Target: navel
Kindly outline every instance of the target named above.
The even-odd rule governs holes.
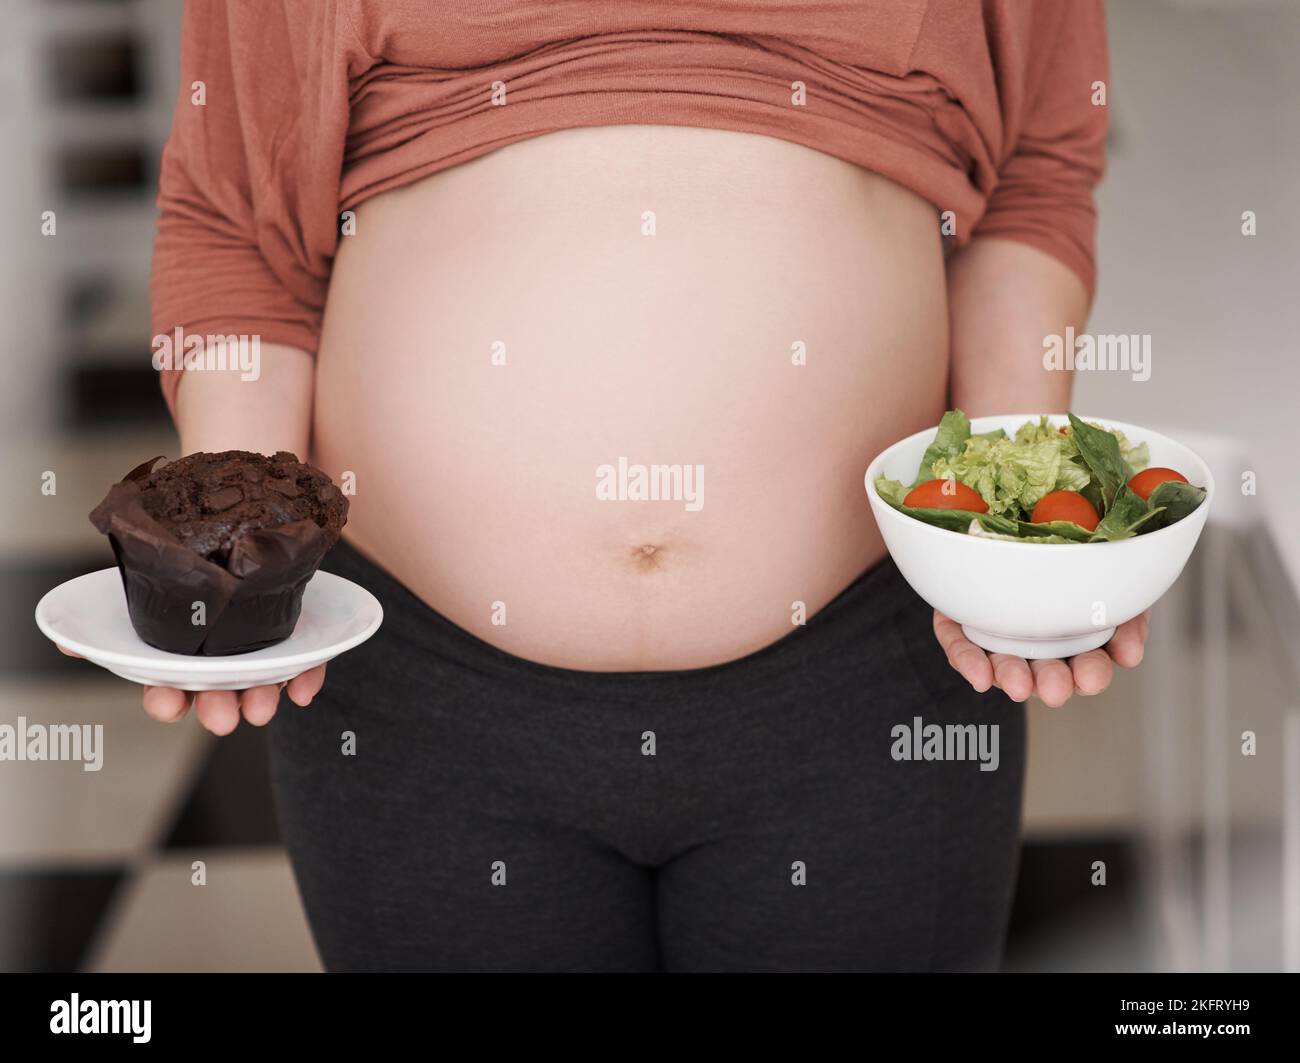
[[[640,571],[653,571],[662,567],[666,560],[666,551],[660,544],[646,543],[631,548],[630,551],[632,564]]]

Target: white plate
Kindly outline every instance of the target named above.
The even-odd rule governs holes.
[[[329,572],[317,572],[305,589],[300,618],[292,635],[282,642],[251,652],[221,657],[195,656],[171,653],[151,647],[139,639],[131,625],[119,570],[115,566],[73,579],[48,592],[36,606],[36,624],[46,637],[121,677],[135,683],[192,690],[245,689],[252,686],[277,684],[327,661],[365,641],[379,628],[384,614],[379,603],[366,589]]]

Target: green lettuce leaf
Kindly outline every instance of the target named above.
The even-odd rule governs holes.
[[[1206,494],[1204,489],[1183,482],[1171,481],[1159,485],[1149,496],[1148,507],[1152,510],[1164,510],[1156,518],[1142,527],[1144,532],[1166,527],[1182,519],[1191,513],[1204,501]]]
[[[962,510],[903,506],[899,508],[901,512],[913,518],[935,526],[962,533],[968,532],[972,521],[987,527],[991,515]],[[1014,534],[1015,525],[1000,518],[993,518],[992,529]]]
[[[1100,489],[1103,515],[1108,513],[1115,501],[1117,494],[1132,476],[1122,455],[1118,438],[1111,431],[1085,423],[1070,412],[1068,416],[1071,427],[1070,436]]]
[[[1121,455],[1131,474],[1145,469],[1149,463],[1149,449],[1146,441],[1136,445],[1130,445],[1121,431],[1111,429],[1120,445]]]
[[[1088,483],[1088,471],[1069,460],[1074,446],[1065,436],[1055,435],[1036,442],[1020,442],[1006,438],[990,441],[972,437],[961,454],[935,462],[934,471],[936,479],[950,475],[978,492],[988,505],[991,512],[1014,519],[1031,512],[1034,506],[1049,492],[1060,489],[1078,490]]]
[[[943,458],[950,458],[960,453],[971,436],[969,420],[961,410],[952,410],[945,413],[938,427],[935,438],[925,452],[921,461],[917,477],[912,486],[939,477],[932,471],[936,462]]]
[[[981,529],[978,523],[970,528],[969,532],[972,536],[1037,544],[1070,544],[1078,541],[1058,535],[1047,535],[1027,537],[990,532]]]
[[[1056,521],[1036,523],[1021,521],[1017,523],[1021,537],[1053,537],[1075,542],[1088,542],[1093,534],[1085,528],[1070,521]]]
[[[1116,541],[1132,537],[1143,525],[1156,518],[1164,509],[1151,509],[1144,500],[1124,484],[1117,494],[1111,508],[1102,519],[1092,536],[1092,541],[1106,540]]]
[[[887,503],[901,509],[908,490],[900,481],[889,479],[882,475],[876,478],[875,486],[878,493]]]
[[[1080,494],[1090,503],[1095,511],[1100,515],[1105,511],[1105,507],[1102,497],[1100,487],[1096,481],[1089,475],[1089,479],[1087,485],[1078,489]]]
[[[1055,438],[1060,438],[1068,441],[1068,437],[1062,435],[1056,427],[1050,424],[1048,417],[1044,415],[1037,422],[1029,421],[1016,430],[1014,438],[1017,443],[1036,443]],[[1069,446],[1073,451],[1073,444]]]

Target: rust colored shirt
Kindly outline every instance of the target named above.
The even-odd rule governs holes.
[[[1104,170],[1107,58],[1103,0],[319,0],[188,0],[183,27],[181,86],[172,131],[163,154],[151,291],[154,334],[243,334],[315,351],[342,212],[371,197],[527,137],[571,127],[634,123],[698,126],[756,133],[793,141],[888,176],[951,214],[955,247],[984,235],[1023,241],[1061,260],[1094,292],[1094,189]],[[163,371],[164,393],[173,404],[178,371]]]

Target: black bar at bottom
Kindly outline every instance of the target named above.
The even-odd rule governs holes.
[[[837,981],[801,982],[787,976],[677,986],[584,977],[562,984],[507,974],[486,980],[428,975],[75,975],[0,976],[0,1043],[8,1059],[24,1059],[29,1051],[74,1046],[94,1053],[108,1047],[258,1050],[382,1051],[420,1044],[431,1054],[471,1038],[464,1048],[493,1054],[507,1044],[619,1053],[660,1043],[671,1050],[699,1050],[706,1035],[716,1035],[732,1055],[756,1037],[767,1051],[777,1050],[777,1037],[820,1056],[847,1035],[847,1048],[863,1055],[893,1049],[975,1048],[1082,1049],[1130,1044],[1137,1050],[1204,1045],[1218,1051],[1250,1052],[1293,1043],[1297,981],[1292,976],[1253,974],[1171,975],[860,975]]]

